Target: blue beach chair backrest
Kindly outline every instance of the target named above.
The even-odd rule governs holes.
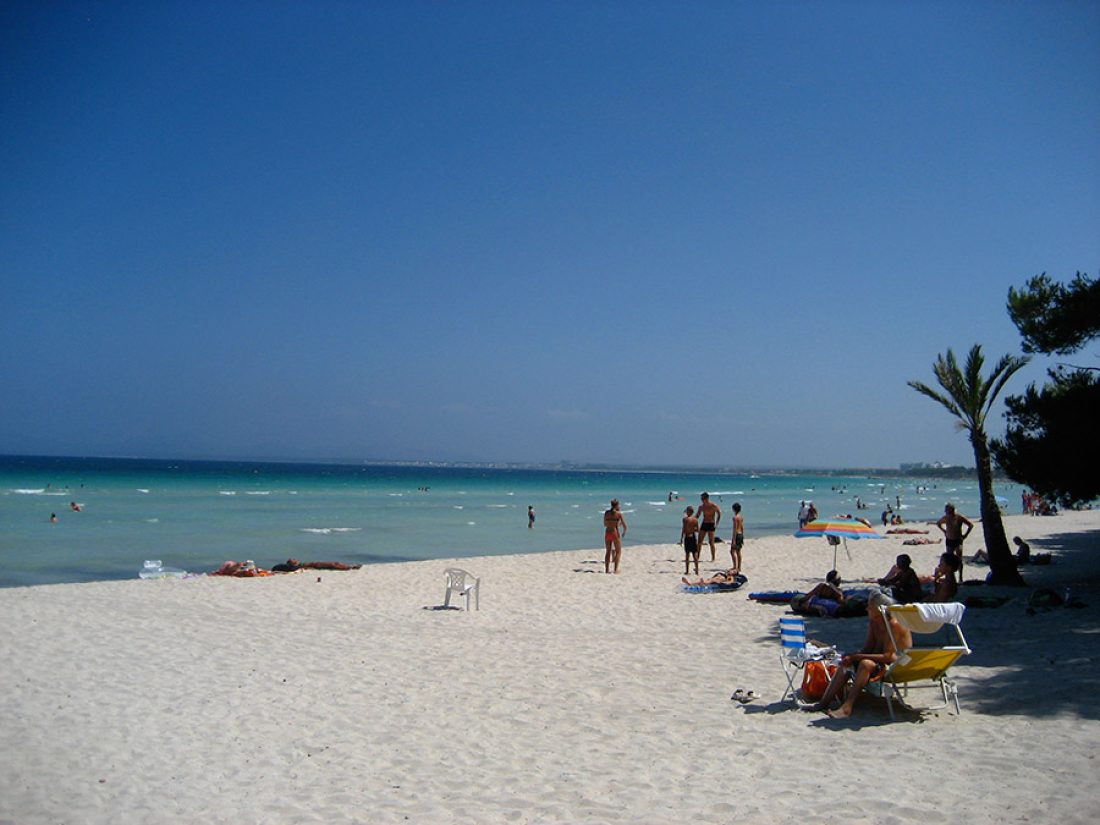
[[[806,632],[804,619],[800,617],[780,617],[780,626],[781,644],[785,653],[790,654],[797,650],[804,650],[806,646]]]

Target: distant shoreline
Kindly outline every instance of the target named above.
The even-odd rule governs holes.
[[[238,458],[233,457],[203,458],[91,455],[82,456],[23,454],[0,454],[0,462],[86,462],[107,461],[140,464],[186,463],[190,465],[233,465],[325,467],[377,467],[516,470],[526,471],[659,474],[680,474],[760,477],[819,476],[827,477],[975,479],[977,470],[967,467],[876,468],[872,467],[830,468],[820,467],[740,467],[713,465],[624,465],[597,463],[570,463],[468,461],[353,459]],[[996,474],[996,478],[1007,481],[1007,476]]]

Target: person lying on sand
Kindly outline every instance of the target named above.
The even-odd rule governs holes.
[[[249,560],[244,562],[232,561],[227,561],[217,570],[209,574],[219,576],[242,577],[253,577],[268,576],[272,575],[270,571],[257,567],[253,561]]]
[[[350,565],[344,563],[327,561],[307,562],[302,562],[294,558],[289,558],[285,563],[277,564],[271,568],[272,572],[293,572],[303,569],[314,569],[337,570],[344,571],[358,569],[362,566],[360,564]]]
[[[817,585],[806,594],[794,597],[791,602],[791,608],[797,613],[827,617],[835,617],[846,600],[846,596],[840,588],[841,580],[838,571],[832,570],[827,573],[825,581]]]
[[[882,592],[874,592],[869,599],[867,610],[869,620],[867,636],[862,649],[857,653],[845,655],[820,701],[803,707],[804,710],[815,712],[825,711],[833,718],[845,718],[851,715],[854,706],[865,686],[871,681],[880,679],[888,666],[897,659],[897,650],[891,640],[890,631],[902,649],[912,647],[912,638],[909,630],[892,616],[889,620],[890,633],[879,607],[896,604],[894,599]],[[834,711],[828,709],[842,693],[850,678],[852,683],[840,708]]]
[[[706,579],[701,578],[696,581],[690,581],[686,577],[682,577],[681,581],[688,586],[703,586],[715,584],[733,584],[737,582],[737,574],[733,567],[721,573],[718,573]]]

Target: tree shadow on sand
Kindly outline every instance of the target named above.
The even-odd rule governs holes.
[[[1067,714],[1095,720],[1100,718],[1100,705],[1095,701],[1100,683],[1100,530],[1053,534],[1033,543],[1033,548],[1054,553],[1053,565],[1023,567],[1027,588],[984,588],[989,593],[1014,597],[1000,609],[968,611],[962,627],[974,652],[960,662],[966,675],[959,678],[960,694],[966,710],[995,716],[1016,714],[1044,718]],[[1081,609],[1056,607],[1028,612],[1028,597],[1042,586],[1060,593],[1067,587],[1087,605]]]
[[[961,659],[952,671],[958,684],[962,713],[992,716],[1025,716],[1042,719],[1068,715],[1097,721],[1100,715],[1100,607],[1100,529],[1077,532],[1053,534],[1032,542],[1033,550],[1054,553],[1053,565],[1022,567],[1027,586],[1022,588],[975,586],[960,589],[960,601],[970,596],[1002,596],[1011,599],[999,608],[969,608],[961,626],[973,653]],[[807,636],[848,651],[860,648],[866,632],[866,621],[845,622],[807,617]],[[853,720],[818,719],[815,724],[826,726],[873,726],[890,723],[884,700],[863,696]],[[1039,588],[1050,588],[1060,595],[1067,586],[1086,606],[1081,609],[1058,607],[1028,613],[1028,597]],[[921,711],[925,693],[930,694],[929,705],[937,702],[935,691],[920,689],[911,694],[912,704],[919,713],[899,711],[898,721],[918,722],[943,711]],[[945,631],[917,638],[917,645],[956,644]],[[792,706],[776,702],[747,712],[787,712]],[[775,635],[760,635],[756,640],[761,646],[778,645],[778,629]]]

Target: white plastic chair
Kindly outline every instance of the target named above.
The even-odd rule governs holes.
[[[479,595],[480,578],[474,576],[465,570],[457,568],[449,568],[445,570],[446,588],[444,606],[449,607],[452,593],[466,596],[466,611],[470,610],[470,594],[473,593],[475,598],[475,609],[479,610]]]

